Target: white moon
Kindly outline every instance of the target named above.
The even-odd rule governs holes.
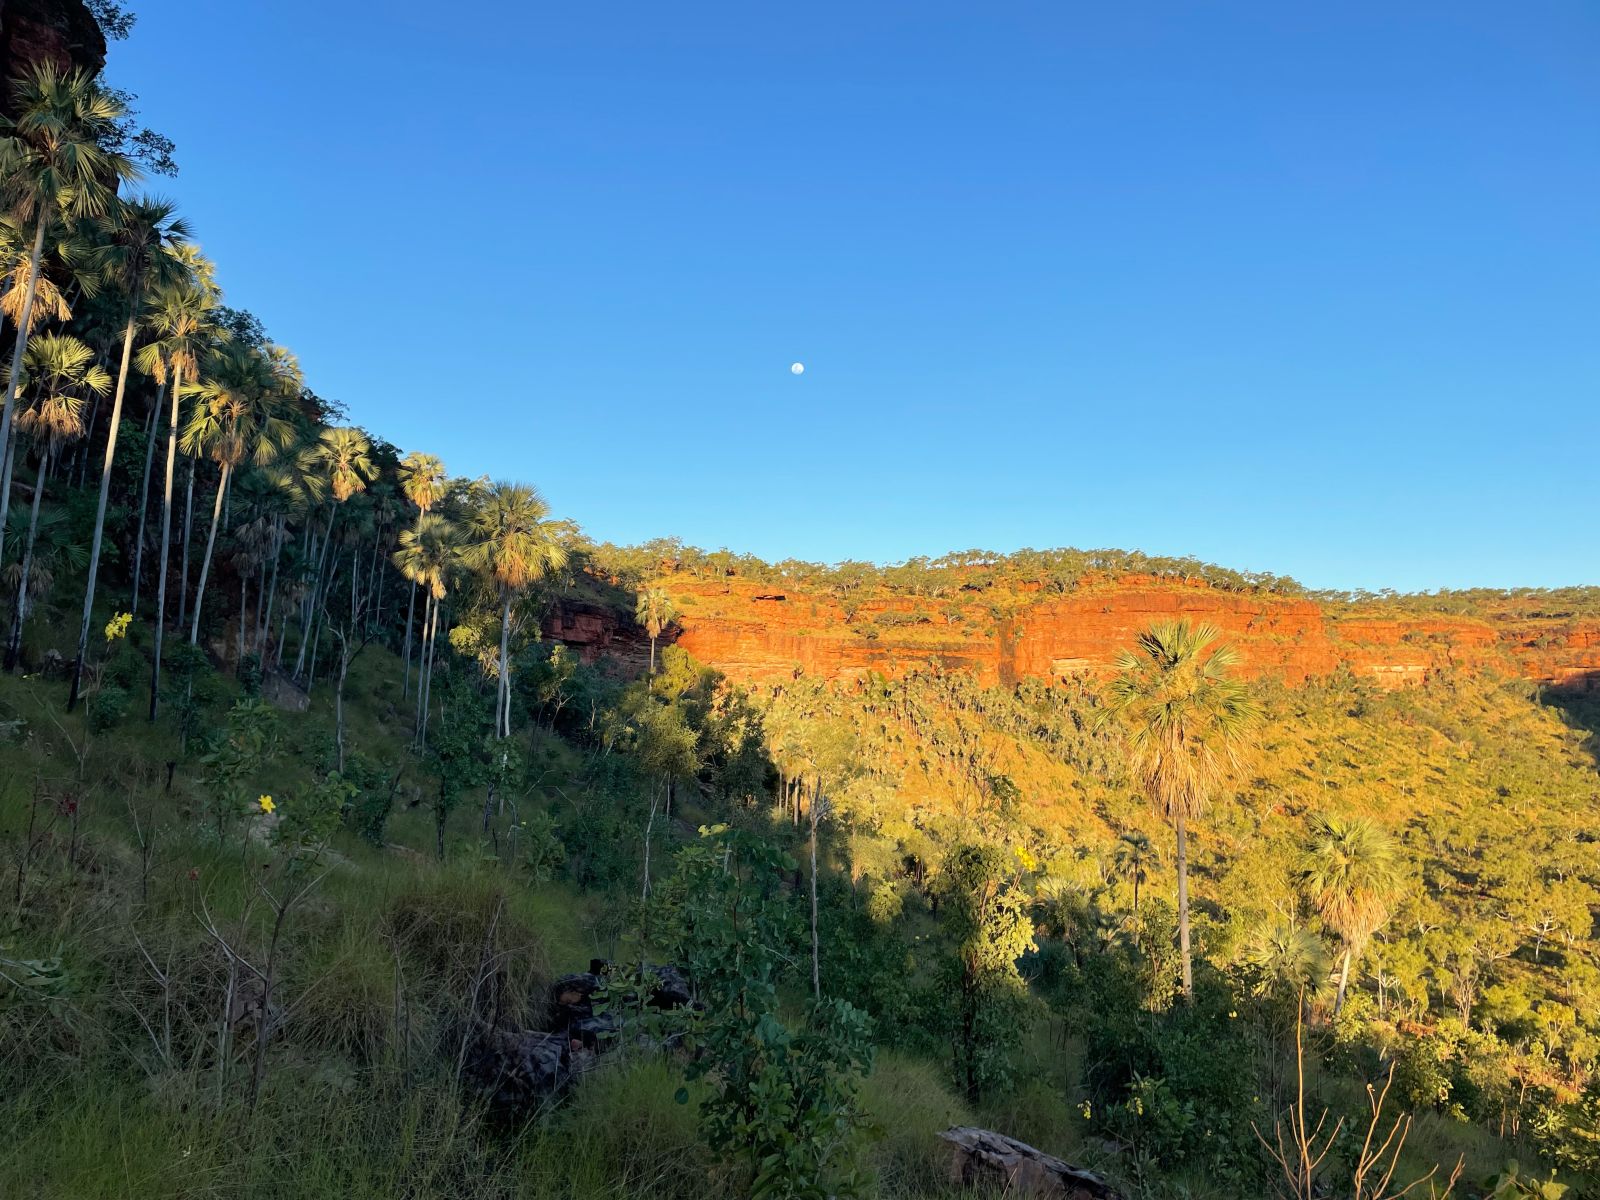
[[[796,362],[791,365],[790,369],[791,373],[797,376],[803,374],[805,370],[804,363]]]

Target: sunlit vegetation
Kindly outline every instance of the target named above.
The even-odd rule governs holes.
[[[0,152],[0,306],[14,339],[1,421],[5,659],[0,694],[0,1196],[953,1196],[941,1128],[983,1124],[1100,1173],[1128,1197],[1378,1196],[1591,1194],[1600,1183],[1599,706],[1483,674],[1437,672],[1416,689],[1387,692],[1344,672],[1293,689],[1270,677],[1243,682],[1225,638],[1186,622],[1154,627],[1128,647],[1114,679],[995,686],[932,665],[904,676],[739,686],[672,643],[693,610],[659,582],[673,573],[797,586],[849,605],[882,593],[916,598],[913,612],[877,614],[884,628],[943,620],[956,595],[1067,592],[1128,573],[1241,592],[1306,593],[1285,578],[1121,551],[966,552],[895,565],[774,563],[667,542],[597,547],[527,483],[456,477],[427,449],[402,451],[313,391],[292,353],[235,306],[174,206],[137,195],[124,103],[94,78],[42,68],[23,82]],[[512,1113],[466,1083],[473,1036],[544,1028],[552,982],[594,958],[616,963],[602,1006],[594,1069]],[[1457,612],[1510,603],[1580,614],[1595,600],[1577,591],[1343,598]],[[547,633],[580,604],[611,619],[613,652],[584,657]],[[643,1014],[644,980],[664,962],[682,968],[693,1003]]]

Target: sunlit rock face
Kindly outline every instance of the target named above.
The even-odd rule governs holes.
[[[752,581],[669,574],[661,579],[681,612],[665,638],[737,681],[776,682],[801,676],[849,682],[875,673],[894,678],[931,666],[972,672],[983,684],[1011,684],[1023,679],[1101,678],[1114,671],[1117,655],[1155,622],[1183,618],[1215,625],[1239,652],[1244,675],[1276,677],[1293,686],[1344,669],[1383,688],[1408,688],[1446,671],[1492,672],[1570,691],[1600,690],[1600,622],[1515,601],[1488,605],[1479,616],[1390,614],[1381,606],[1323,606],[1310,599],[1220,590],[1200,582],[1132,576],[1091,580],[1068,594],[1012,592],[999,599],[987,593],[941,597],[892,596],[858,600],[847,608],[834,596]],[[610,655],[642,669],[646,656],[640,633],[625,616],[588,606],[578,611],[553,613],[544,633],[592,659]]]
[[[0,112],[10,113],[11,82],[34,64],[48,62],[64,70],[77,66],[96,73],[104,66],[106,55],[106,42],[95,20],[82,0],[0,0],[0,76],[6,81],[0,97]]]

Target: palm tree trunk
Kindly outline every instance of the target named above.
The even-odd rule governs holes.
[[[321,603],[321,594],[324,582],[324,574],[330,547],[333,541],[334,525],[339,511],[336,505],[331,508],[328,526],[318,557],[318,566],[313,580],[309,608],[302,630],[301,641],[293,674],[297,680],[301,678],[306,666],[307,647],[311,639],[312,627],[316,622]]]
[[[411,661],[413,637],[415,596],[417,589],[416,581],[412,579],[407,612],[404,655],[403,688],[402,698],[408,698],[411,679]]]
[[[26,351],[44,239],[48,222],[47,209],[41,209],[30,258],[29,279],[17,329],[4,403],[0,413],[0,449],[6,454],[4,486],[0,488],[0,559],[3,559],[5,532],[10,500],[10,459],[13,417],[19,381],[22,377],[22,362]]]
[[[152,469],[155,443],[154,434],[158,416],[163,405],[165,388],[163,384],[152,407],[146,431],[147,448],[140,494],[140,508],[135,547],[135,557],[130,612],[137,615],[142,571],[142,562],[148,506],[150,477]]]
[[[426,666],[428,642],[428,629],[434,601],[431,590],[426,591],[422,625],[418,639],[418,690],[415,705],[414,730],[415,734],[414,741],[420,746],[424,700],[423,675]]]
[[[1192,1002],[1193,989],[1187,859],[1187,835],[1185,817],[1180,809],[1175,818],[1176,840],[1176,865],[1178,885],[1179,944],[1182,972],[1182,986],[1185,999]]]
[[[72,710],[77,703],[87,652],[89,632],[93,616],[93,607],[112,472],[138,310],[138,291],[135,287],[131,298],[116,389],[109,424],[95,523],[92,538],[84,605],[72,682],[68,700],[68,711]]]
[[[178,617],[178,628],[187,623],[189,568],[194,491],[197,462],[196,458],[190,458],[187,471],[181,554],[180,595],[180,603]]]
[[[508,588],[504,594],[502,612],[501,631],[499,651],[499,693],[497,707],[497,738],[509,737],[509,701],[510,697],[508,653],[511,606],[511,595]]]
[[[157,579],[158,597],[156,619],[154,629],[154,651],[152,665],[148,719],[153,722],[157,717],[166,598],[169,552],[171,536],[173,488],[177,449],[177,430],[179,418],[181,367],[174,369],[172,386],[163,493],[161,545]]]
[[[435,597],[433,607],[431,624],[428,630],[427,641],[426,672],[422,682],[422,717],[420,746],[425,747],[426,738],[431,706],[431,680],[434,666],[441,600]]]
[[[16,670],[19,661],[23,626],[27,613],[27,598],[41,502],[48,472],[51,446],[46,440],[36,477],[28,533],[21,565],[19,586],[6,650],[4,666],[7,671]]]
[[[270,578],[266,586],[264,605],[261,609],[261,613],[256,640],[256,652],[261,655],[264,667],[272,613],[278,589],[278,576],[285,536],[284,525],[284,518],[281,514],[276,520],[277,524],[274,534],[274,554]]]
[[[1339,1016],[1346,996],[1346,992],[1352,961],[1353,954],[1352,947],[1346,942],[1342,955],[1340,971],[1333,1013],[1335,1019]]]
[[[213,513],[200,572],[196,585],[189,641],[189,645],[197,645],[204,593],[215,544],[225,494],[230,475],[230,465],[225,462],[220,465],[220,474],[213,507]]]
[[[810,818],[810,908],[812,955],[812,967],[814,998],[821,1001],[820,980],[820,952],[818,906],[818,867],[817,848],[818,820],[817,795],[813,793]]]

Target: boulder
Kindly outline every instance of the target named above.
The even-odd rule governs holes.
[[[481,1029],[470,1038],[461,1065],[461,1083],[486,1102],[493,1117],[504,1122],[530,1118],[564,1093],[583,1066],[575,1062],[567,1034],[513,1029]]]
[[[1009,1197],[1034,1197],[1043,1200],[1122,1200],[1122,1196],[1103,1177],[1067,1163],[1006,1135],[972,1127],[953,1127],[938,1135],[952,1145],[950,1179],[954,1184],[993,1186]]]

